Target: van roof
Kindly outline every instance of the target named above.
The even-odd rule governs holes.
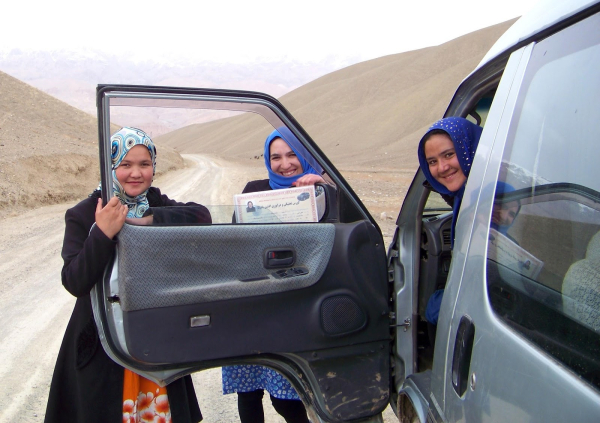
[[[479,69],[494,58],[513,47],[522,41],[525,40],[595,4],[600,2],[600,0],[541,0],[533,6],[531,10],[524,15],[518,20],[501,36],[484,57],[475,70]]]

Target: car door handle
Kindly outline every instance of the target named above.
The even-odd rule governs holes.
[[[454,349],[452,368],[452,384],[457,394],[462,397],[467,389],[470,366],[472,352],[474,340],[475,328],[474,324],[469,316],[464,315],[461,319],[457,332]]]
[[[295,264],[296,258],[296,253],[294,249],[290,248],[278,248],[276,249],[268,249],[265,251],[264,258],[263,262],[266,269],[289,267],[291,267]]]

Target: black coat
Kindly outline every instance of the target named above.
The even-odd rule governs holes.
[[[61,275],[63,285],[77,300],[60,348],[51,384],[45,419],[49,423],[59,422],[106,423],[122,421],[123,389],[124,369],[109,358],[101,345],[93,316],[90,297],[90,290],[102,277],[105,268],[115,252],[116,241],[107,237],[94,223],[96,206],[100,193],[96,190],[92,195],[67,211],[65,217],[66,225],[62,251],[64,263]],[[190,375],[168,384],[167,389],[173,423],[199,422],[202,417]],[[147,197],[151,207],[172,206],[184,206],[161,194],[158,188],[150,187]],[[210,224],[210,213],[200,205],[201,219]],[[184,205],[199,206],[195,202]]]
[[[269,179],[266,179],[262,180],[249,181],[243,190],[242,193],[248,193],[264,191],[272,190],[271,186],[269,184]]]

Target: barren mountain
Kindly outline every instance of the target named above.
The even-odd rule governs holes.
[[[38,205],[64,202],[84,195],[85,190],[89,191],[91,181],[98,179],[97,150],[97,125],[94,117],[70,106],[4,73],[0,73],[0,213],[4,214],[8,211],[17,211]]]
[[[98,127],[96,118],[14,78],[0,71],[0,217],[16,213],[43,205],[56,204],[83,198],[93,190],[99,182],[98,149]],[[161,159],[157,172],[161,173],[167,170],[183,166],[183,161],[179,155],[165,146],[161,152]]]
[[[292,61],[265,61],[248,64],[225,64],[213,62],[199,62],[193,59],[164,60],[160,62],[151,57],[142,60],[128,55],[93,50],[77,51],[67,50],[43,51],[22,51],[17,48],[4,52],[0,51],[0,70],[25,82],[88,113],[95,114],[95,89],[98,83],[216,88],[221,87],[259,91],[278,97],[324,74],[354,63],[350,58],[345,60],[329,58],[318,63],[303,63]]]
[[[346,170],[373,169],[400,171],[407,169],[413,174],[417,167],[416,144],[429,125],[441,117],[459,83],[473,70],[490,47],[515,20],[506,22],[468,34],[439,46],[388,56],[360,63],[323,76],[281,97],[280,101],[291,112],[338,168]],[[241,158],[252,158],[261,154],[265,134],[270,132],[259,119],[245,115],[184,128],[159,137],[162,143],[182,146],[182,152],[219,154],[227,151]],[[225,147],[221,141],[225,133],[227,139],[236,141]],[[200,144],[192,141],[200,137],[204,141]]]
[[[514,21],[509,21],[464,36],[438,46],[384,57],[357,64],[323,76],[285,95],[280,99],[337,166],[346,172],[375,169],[405,174],[409,179],[417,167],[415,150],[418,139],[430,124],[442,115],[457,85],[472,70],[495,41]],[[38,206],[75,200],[85,197],[98,183],[97,123],[95,118],[0,71],[0,217]],[[181,152],[219,154],[233,151],[236,158],[250,159],[261,154],[265,134],[269,129],[261,126],[250,116],[240,116],[202,124],[196,124],[156,138],[160,148],[159,172],[184,165],[182,159],[166,146],[183,145]],[[203,137],[203,151],[194,150],[186,141]],[[226,146],[222,145],[223,134],[236,141]],[[79,87],[77,80],[64,81],[74,87]]]

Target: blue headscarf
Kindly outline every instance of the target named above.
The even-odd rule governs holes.
[[[143,145],[148,148],[152,162],[154,176],[156,168],[156,149],[154,144],[150,137],[143,131],[139,129],[130,127],[124,127],[111,136],[111,155],[112,163],[113,193],[120,199],[122,203],[128,206],[128,218],[142,217],[149,207],[148,201],[146,197],[147,191],[135,197],[128,196],[116,177],[116,170],[123,160],[131,148],[137,145]]]
[[[264,157],[265,163],[269,176],[269,184],[272,189],[277,189],[290,188],[295,181],[306,174],[311,174],[320,175],[322,172],[322,168],[291,131],[286,127],[281,127],[272,132],[266,139],[264,149]],[[270,145],[275,138],[280,138],[287,143],[290,148],[294,151],[302,167],[303,173],[289,177],[285,177],[272,171],[270,163]]]
[[[465,184],[458,191],[450,191],[432,176],[424,152],[424,146],[425,142],[429,137],[430,132],[437,129],[442,130],[448,134],[454,145],[459,164],[465,176],[468,178],[475,154],[483,128],[461,117],[449,117],[440,120],[434,123],[420,141],[418,148],[418,157],[421,169],[427,180],[431,185],[435,191],[441,194],[454,197],[453,210],[453,217],[451,229],[451,245],[453,248],[455,226],[458,213],[464,192]]]

